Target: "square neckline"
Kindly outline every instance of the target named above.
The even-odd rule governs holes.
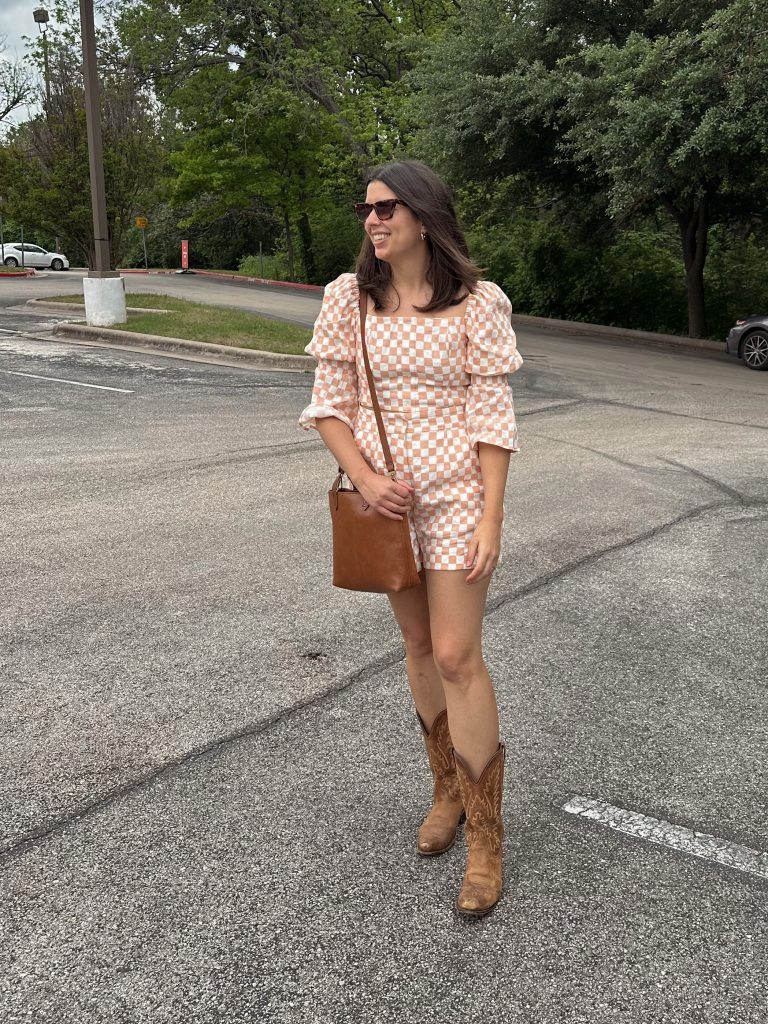
[[[377,314],[366,308],[366,324],[370,321],[379,321],[392,323],[413,321],[420,322],[434,322],[438,323],[447,322],[453,322],[464,323],[467,317],[471,302],[475,296],[475,292],[470,292],[465,301],[464,311],[460,315],[446,316],[427,316],[420,314],[411,314],[400,316],[391,316]]]
[[[412,314],[398,317],[390,316],[382,316],[366,312],[366,322],[370,321],[394,322],[415,320],[419,322],[433,321],[438,322],[460,322],[464,320],[466,316],[466,309],[465,312],[459,316],[443,317],[432,317]]]

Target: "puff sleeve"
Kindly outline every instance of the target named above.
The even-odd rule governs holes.
[[[321,311],[314,325],[313,338],[304,350],[318,360],[311,401],[300,415],[299,424],[305,431],[315,427],[317,419],[325,417],[336,417],[354,431],[358,405],[358,393],[356,361],[357,305],[358,291],[355,274],[343,274],[326,286]]]
[[[481,281],[470,298],[467,309],[467,340],[465,369],[470,378],[467,394],[466,413],[467,425],[471,446],[477,449],[479,441],[486,442],[515,452],[519,449],[512,394],[507,375],[518,370],[523,361],[516,347],[515,333],[511,325],[511,303],[502,290],[494,283]]]

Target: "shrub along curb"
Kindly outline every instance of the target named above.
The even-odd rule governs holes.
[[[143,334],[73,323],[55,325],[53,331],[54,335],[82,340],[100,341],[112,344],[132,345],[174,352],[223,356],[274,368],[312,372],[317,362],[312,357],[299,355],[275,353],[239,347]]]

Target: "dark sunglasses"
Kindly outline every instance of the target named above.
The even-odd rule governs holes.
[[[392,218],[397,204],[408,205],[399,199],[388,199],[371,203],[364,202],[352,204],[354,211],[359,221],[364,222],[367,220],[373,210],[375,210],[377,218],[382,221],[388,220]]]

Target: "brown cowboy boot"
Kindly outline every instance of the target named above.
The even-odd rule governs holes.
[[[453,758],[453,748],[448,726],[447,711],[443,709],[434,720],[431,730],[427,730],[419,715],[434,782],[432,807],[419,831],[417,851],[421,856],[434,856],[444,853],[454,845],[458,825],[465,815],[458,786],[456,768]]]
[[[491,911],[500,898],[502,889],[502,863],[501,848],[504,831],[501,813],[505,746],[501,742],[498,750],[488,762],[476,782],[467,765],[458,753],[454,751],[459,786],[466,813],[465,831],[468,849],[465,876],[455,907],[460,914],[483,916]]]

